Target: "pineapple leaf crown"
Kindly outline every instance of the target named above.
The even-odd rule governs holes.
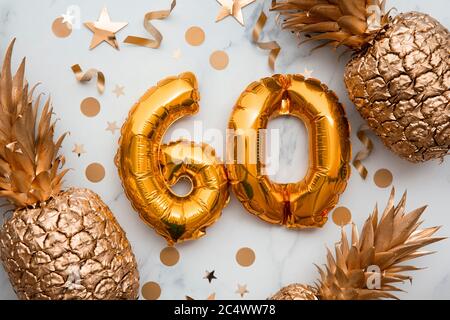
[[[278,11],[283,19],[282,28],[290,30],[298,35],[303,34],[313,34],[305,42],[313,40],[324,40],[324,43],[318,47],[329,45],[336,48],[342,45],[346,46],[353,50],[359,50],[372,41],[376,36],[390,21],[389,14],[385,12],[385,0],[283,0],[280,2],[273,1],[272,10]]]
[[[379,221],[377,206],[366,221],[360,236],[355,225],[352,225],[351,242],[348,241],[346,233],[342,228],[341,241],[335,245],[335,256],[328,249],[327,258],[327,263],[324,268],[318,267],[320,279],[316,285],[315,290],[320,298],[333,300],[398,298],[392,292],[403,291],[394,285],[413,279],[404,273],[420,269],[404,262],[433,253],[429,251],[420,251],[423,247],[446,238],[432,237],[441,227],[434,227],[418,230],[422,222],[419,220],[426,207],[416,209],[409,213],[405,214],[406,191],[403,195],[398,205],[394,205],[395,190],[392,189],[388,203]],[[370,279],[377,275],[380,281],[378,285]]]
[[[11,58],[15,39],[8,46],[4,59],[0,79],[0,197],[5,197],[17,207],[25,207],[47,200],[60,191],[63,176],[67,173],[67,169],[58,171],[65,163],[64,157],[58,154],[59,149],[66,134],[53,141],[55,122],[51,122],[52,110],[49,99],[45,102],[38,121],[38,108],[40,104],[40,95],[33,103],[33,95],[34,87],[29,90],[28,84],[24,78],[25,68],[25,59],[23,59],[15,75],[11,75]]]

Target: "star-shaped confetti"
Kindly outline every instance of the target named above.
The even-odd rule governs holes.
[[[306,68],[304,68],[303,76],[306,78],[311,78],[313,71],[314,70],[310,70]]]
[[[126,22],[111,22],[106,6],[102,10],[98,21],[92,22],[84,22],[85,26],[91,30],[94,34],[90,45],[90,49],[94,49],[96,47],[104,41],[108,43],[112,46],[118,50],[119,46],[115,34],[129,24]]]
[[[181,50],[179,49],[177,49],[173,52],[172,57],[177,60],[181,58]]]
[[[116,96],[118,98],[121,96],[125,95],[124,91],[125,87],[124,86],[116,85],[113,91],[112,91]]]
[[[72,26],[74,22],[75,16],[70,13],[71,12],[67,12],[61,15],[62,19],[63,17],[62,23],[67,23],[71,26]]]
[[[216,296],[216,294],[214,293],[210,294],[206,299],[207,300],[215,300]],[[185,296],[186,300],[195,300],[195,299],[189,296]]]
[[[84,149],[84,145],[82,144],[74,144],[74,148],[73,148],[72,152],[78,155],[79,158],[82,154],[86,153],[86,151]]]
[[[213,271],[209,272],[210,271],[206,271],[206,273],[203,279],[207,279],[209,283],[213,282],[211,281],[218,278],[214,275],[215,271],[214,269]]]
[[[244,21],[243,17],[242,8],[254,2],[256,0],[217,0],[222,7],[216,19],[216,23],[231,15],[232,16],[243,26],[244,26]]]
[[[106,131],[112,131],[110,132],[114,135],[116,130],[119,130],[119,128],[116,123],[114,120],[114,122],[110,122],[108,121],[107,123],[108,125],[106,129]]]
[[[236,293],[238,293],[241,297],[242,299],[246,293],[250,293],[249,292],[247,288],[247,285],[242,285],[238,284],[238,290],[237,288]]]

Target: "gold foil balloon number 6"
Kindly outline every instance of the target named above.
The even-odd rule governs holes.
[[[293,228],[312,227],[321,227],[327,220],[327,214],[336,204],[340,195],[346,187],[350,171],[351,148],[349,138],[349,126],[345,113],[336,96],[317,80],[310,79],[306,80],[300,75],[276,75],[253,83],[242,93],[235,106],[228,127],[234,133],[228,135],[227,152],[227,164],[228,174],[234,193],[248,211],[268,222]],[[265,139],[264,130],[267,126],[269,119],[281,115],[291,115],[303,121],[309,134],[309,167],[305,178],[298,183],[279,184],[273,183],[265,173]]]
[[[205,228],[214,223],[220,216],[222,210],[229,200],[228,184],[224,166],[215,156],[214,151],[210,146],[182,140],[162,145],[162,139],[169,126],[181,117],[194,114],[199,110],[199,95],[195,76],[191,73],[185,73],[178,76],[165,79],[149,90],[132,109],[123,127],[116,160],[122,182],[127,196],[144,221],[152,227],[171,244],[200,237],[205,234]],[[176,195],[170,188],[182,177],[187,177],[192,183],[192,191],[186,196]]]

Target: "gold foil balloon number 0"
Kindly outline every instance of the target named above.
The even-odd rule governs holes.
[[[228,179],[223,163],[216,158],[214,151],[209,145],[182,140],[162,145],[162,139],[169,126],[181,117],[194,114],[199,110],[199,95],[195,76],[191,73],[184,73],[177,77],[171,77],[161,81],[147,92],[132,109],[123,127],[116,162],[126,195],[143,220],[152,227],[171,244],[200,237],[205,234],[205,229],[217,220],[229,199],[228,180],[230,181],[234,192],[247,210],[268,222],[293,227],[315,227],[324,225],[329,210],[337,203],[339,195],[344,191],[349,176],[351,151],[349,139],[349,128],[345,113],[336,96],[317,80],[304,80],[302,76],[276,75],[251,84],[242,94],[233,111],[229,124],[232,133],[227,140],[227,159]],[[269,118],[279,115],[292,115],[304,121],[309,133],[309,168],[305,179],[297,183],[279,184],[271,182],[265,171],[265,136],[260,129],[266,129]],[[192,183],[192,190],[187,196],[179,196],[170,189],[181,177],[187,177]]]

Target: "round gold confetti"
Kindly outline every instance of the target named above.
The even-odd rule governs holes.
[[[391,172],[387,169],[380,169],[375,173],[374,177],[374,181],[377,186],[381,188],[385,188],[390,186],[391,185],[393,180],[393,176]]]
[[[237,253],[236,254],[236,260],[238,264],[244,267],[248,267],[252,265],[254,263],[255,259],[255,255],[254,251],[250,248],[246,247],[239,249]]]
[[[217,70],[222,70],[226,68],[228,66],[229,60],[228,54],[224,51],[219,50],[212,53],[210,57],[210,63],[213,68]]]
[[[83,100],[80,105],[80,109],[83,114],[88,117],[95,117],[100,111],[100,104],[98,100],[96,98],[92,97],[88,97]]]
[[[161,293],[161,289],[159,285],[155,282],[147,282],[142,288],[142,290],[141,290],[143,298],[147,300],[156,300],[160,297]]]
[[[185,38],[187,43],[193,46],[197,46],[201,45],[204,42],[205,38],[205,33],[200,27],[194,26],[188,29],[185,34]]]
[[[334,210],[332,217],[334,223],[339,226],[343,226],[346,225],[351,222],[352,217],[351,213],[349,209],[345,207],[339,207]]]
[[[63,19],[64,18],[60,17],[56,19],[55,19],[52,25],[52,30],[55,36],[61,38],[65,38],[71,35],[72,29],[71,25],[67,22],[64,22],[63,24]]]
[[[167,266],[174,266],[179,260],[180,255],[178,251],[175,247],[165,247],[160,253],[160,259],[163,264]]]
[[[94,183],[100,182],[105,176],[105,170],[103,166],[99,163],[92,163],[87,166],[85,173],[88,180]]]

